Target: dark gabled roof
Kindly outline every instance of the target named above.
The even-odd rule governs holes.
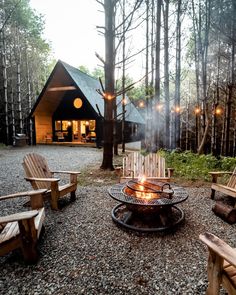
[[[76,68],[75,68],[64,62],[59,60],[57,63],[39,97],[31,113],[33,113],[40,101],[43,95],[46,90],[47,86],[52,78],[52,76],[56,74],[55,69],[58,65],[62,66],[78,88],[79,88],[86,98],[87,100],[93,108],[95,112],[99,115],[97,108],[97,105],[102,115],[104,115],[104,102],[101,96],[97,93],[96,89],[100,89],[101,88],[100,84],[98,80],[92,77]],[[134,105],[130,101],[127,97],[126,113],[125,118],[126,121],[144,124],[146,123]],[[121,96],[117,98],[117,114],[122,112]]]
[[[100,89],[101,88],[100,84],[98,80],[86,74],[64,62],[61,61],[61,62],[69,74],[76,84],[77,86],[83,93],[96,112],[98,113],[96,105],[97,105],[102,115],[104,114],[104,102],[101,96],[97,93],[96,89]],[[126,101],[127,99],[126,112],[126,121],[138,123],[145,124],[144,120],[136,108],[133,104],[129,99],[127,96]],[[120,103],[122,98],[120,95],[118,98],[117,96],[117,114],[122,113],[122,104]]]

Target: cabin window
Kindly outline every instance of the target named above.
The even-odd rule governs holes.
[[[78,109],[81,108],[83,103],[81,99],[79,98],[75,98],[73,103],[74,107]]]

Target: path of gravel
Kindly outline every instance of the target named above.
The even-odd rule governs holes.
[[[118,294],[177,295],[204,294],[207,285],[206,274],[207,251],[205,247],[198,239],[199,234],[208,231],[212,232],[221,237],[235,246],[235,225],[229,225],[213,214],[211,210],[214,201],[209,199],[210,189],[206,187],[198,187],[186,188],[189,194],[188,200],[181,205],[186,215],[185,223],[174,232],[151,234],[139,234],[122,230],[112,222],[110,212],[116,202],[109,197],[107,193],[108,186],[99,187],[94,184],[89,187],[78,187],[76,202],[65,207],[59,212],[52,212],[47,205],[46,209],[47,217],[45,226],[46,230],[39,246],[41,256],[37,265],[27,267],[23,262],[19,253],[13,253],[4,257],[0,258],[0,294],[46,294],[90,294]],[[78,170],[92,163],[101,161],[102,155],[101,150],[89,148],[39,146],[34,148],[27,148],[0,150],[0,173],[1,195],[31,188],[23,179],[23,171],[21,167],[22,157],[27,153],[33,150],[46,156],[50,166],[56,169],[63,168]],[[0,202],[0,215],[21,207],[20,202]]]

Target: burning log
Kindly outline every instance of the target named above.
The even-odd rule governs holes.
[[[173,191],[169,183],[154,183],[141,180],[141,181],[130,180],[129,182],[128,180],[127,186],[125,189],[125,193],[134,197],[139,198],[150,200],[150,199],[165,198],[171,199],[174,192]],[[163,190],[165,186],[168,186],[168,189]]]

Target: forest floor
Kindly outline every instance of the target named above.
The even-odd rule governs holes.
[[[33,151],[41,154],[47,158],[50,167],[54,170],[60,169],[81,171],[77,193],[77,200],[73,203],[62,201],[63,208],[60,212],[51,211],[50,206],[46,203],[45,233],[39,243],[40,259],[36,265],[25,265],[19,252],[15,252],[0,258],[0,294],[124,294],[169,295],[184,294],[204,294],[207,286],[207,249],[198,239],[199,234],[207,231],[216,234],[234,247],[236,225],[229,225],[214,214],[211,209],[215,202],[209,198],[210,194],[210,183],[185,182],[174,178],[173,181],[184,186],[189,196],[185,202],[178,205],[185,211],[185,222],[172,231],[147,234],[128,231],[121,228],[112,222],[111,210],[118,203],[109,197],[107,190],[119,180],[116,173],[99,170],[102,160],[102,151],[94,148],[74,147],[37,146],[33,147],[0,149],[0,175],[1,195],[31,189],[30,185],[24,179],[24,173],[21,163],[25,154]],[[24,209],[23,200],[1,201],[0,206],[1,216]],[[123,157],[119,156],[114,159],[115,164],[120,164]],[[217,195],[216,200],[224,197]]]

